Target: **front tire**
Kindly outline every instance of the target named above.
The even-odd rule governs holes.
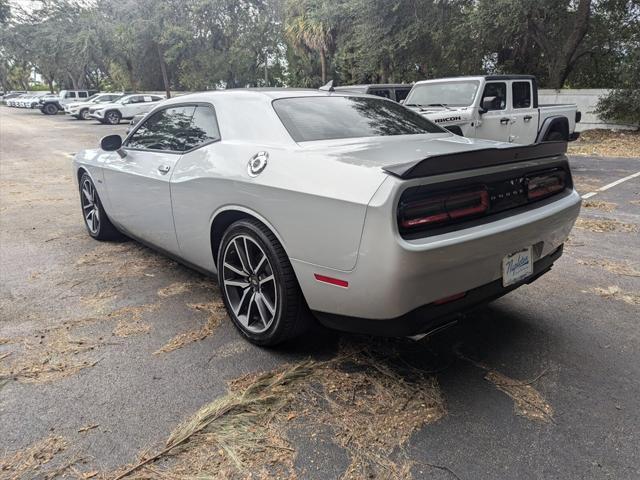
[[[113,125],[117,125],[119,124],[121,119],[121,114],[117,111],[113,110],[105,113],[104,119],[106,124]]]
[[[89,114],[89,110],[88,108],[86,109],[82,109],[79,113],[79,114],[76,118],[80,119],[81,120],[88,120],[90,119]]]
[[[54,115],[58,113],[58,109],[56,105],[50,103],[45,105],[44,105],[42,109],[42,112],[47,115]]]
[[[305,331],[309,321],[309,312],[291,265],[283,248],[272,232],[261,223],[253,219],[242,219],[232,224],[224,233],[218,253],[217,263],[219,284],[226,309],[234,324],[243,336],[256,345],[273,346],[299,335]]]
[[[85,225],[90,236],[100,241],[120,239],[121,235],[109,220],[90,176],[85,172],[80,179],[79,186],[82,211]]]

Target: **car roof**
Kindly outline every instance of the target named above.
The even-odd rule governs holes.
[[[394,83],[386,83],[382,84],[366,84],[346,85],[342,85],[334,87],[336,90],[359,89],[365,89],[370,87],[375,88],[409,88],[413,85],[410,84]]]
[[[444,77],[443,78],[427,79],[416,82],[416,85],[427,83],[451,81],[476,80],[485,80],[489,81],[500,80],[535,80],[536,77],[532,75],[516,74],[498,74],[494,75],[486,75],[466,76]]]
[[[198,102],[224,102],[238,100],[246,100],[253,99],[257,101],[270,101],[283,98],[308,97],[352,96],[369,96],[363,94],[347,91],[341,92],[315,89],[293,88],[242,88],[214,90],[178,96],[164,102],[165,105],[171,103]]]

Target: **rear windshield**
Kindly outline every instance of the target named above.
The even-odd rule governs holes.
[[[273,106],[285,127],[296,142],[349,138],[436,133],[445,131],[418,114],[394,102],[382,99],[352,96],[319,97],[307,97],[287,98],[275,100]]]

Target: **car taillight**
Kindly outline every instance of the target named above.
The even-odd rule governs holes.
[[[470,190],[454,192],[447,194],[441,194],[419,199],[406,201],[400,205],[399,216],[400,226],[405,229],[435,225],[439,226],[446,223],[486,213],[489,208],[489,195],[485,187],[477,188]]]
[[[564,171],[559,170],[557,171],[534,175],[536,176],[527,177],[527,198],[530,200],[538,200],[552,195],[564,190],[566,186],[565,180],[566,176]]]

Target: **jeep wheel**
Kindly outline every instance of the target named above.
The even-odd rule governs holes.
[[[42,109],[42,112],[47,115],[54,115],[58,113],[58,108],[55,104],[51,103],[47,104],[45,104]]]
[[[105,118],[105,123],[107,123],[111,125],[115,125],[119,124],[121,119],[121,115],[118,111],[114,110],[110,111],[108,111],[105,115],[104,120]]]

